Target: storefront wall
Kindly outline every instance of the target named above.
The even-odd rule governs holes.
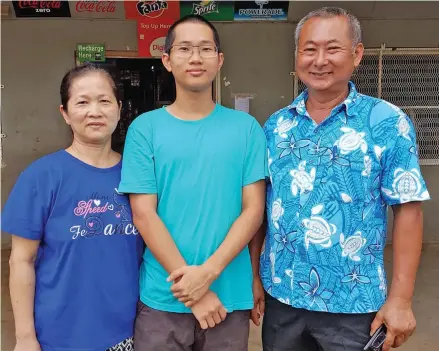
[[[108,50],[137,50],[136,23],[132,21],[113,20],[49,19],[13,19],[1,21],[2,55],[2,103],[1,107],[2,121],[2,130],[7,136],[3,141],[3,162],[6,166],[2,171],[2,207],[19,173],[33,160],[68,145],[70,141],[70,133],[59,112],[59,84],[64,73],[74,65],[74,51],[77,42],[105,43]],[[288,104],[293,96],[292,80],[294,43],[293,35],[294,23],[217,23],[226,59],[221,74],[221,99],[224,106],[233,107],[235,93],[251,94],[250,112],[262,124],[272,112]],[[432,9],[390,16],[391,10],[381,9],[377,15],[365,8],[352,8],[355,4],[345,3],[361,17],[370,17],[362,19],[365,47],[379,47],[383,41],[389,46],[410,47],[437,47],[439,42],[439,10]],[[422,167],[433,199],[425,207],[425,242],[439,242],[439,218],[435,213],[439,205],[439,167]],[[296,21],[313,6],[318,7],[319,3],[312,5],[308,3],[295,4],[290,5],[290,20]],[[10,246],[10,237],[2,234],[2,245]]]
[[[3,162],[6,166],[2,172],[2,207],[19,173],[31,162],[70,143],[70,133],[59,112],[59,85],[64,73],[74,65],[74,51],[77,43],[84,42],[105,43],[108,50],[137,50],[136,25],[135,21],[60,19],[35,20],[27,19],[11,19],[2,22],[2,83],[5,87],[2,91],[2,130],[7,136],[3,141]],[[224,105],[233,107],[232,93],[251,93],[256,95],[251,102],[251,112],[262,124],[270,113],[289,102],[292,95],[291,71],[292,43],[292,24],[255,24],[217,24],[226,58],[221,77],[222,101]],[[2,243],[9,246],[10,238],[6,235],[2,235]],[[260,44],[259,48],[255,48],[255,43]]]

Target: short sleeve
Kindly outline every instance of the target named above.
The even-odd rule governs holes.
[[[21,173],[11,191],[2,213],[2,230],[14,235],[33,240],[41,240],[43,236],[45,228],[49,215],[51,206],[48,194],[43,194],[44,190],[41,183],[38,180],[38,174],[31,169],[28,169]]]
[[[267,152],[265,135],[262,128],[255,119],[254,119],[251,129],[246,149],[246,153],[244,163],[244,167],[243,186],[245,186],[268,177],[267,156]]]
[[[418,155],[415,129],[409,117],[408,117],[400,110],[399,116],[393,117],[394,123],[387,136],[388,141],[382,155],[381,163],[382,165],[381,194],[386,204],[390,206],[400,204],[416,201],[422,201],[429,200],[430,196],[423,178],[421,172]]]
[[[154,163],[154,153],[152,145],[152,133],[148,125],[140,130],[139,124],[134,122],[128,130],[123,153],[122,164],[121,181],[118,188],[118,192],[125,193],[153,194],[157,193],[157,188]]]

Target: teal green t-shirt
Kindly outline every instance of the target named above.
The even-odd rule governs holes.
[[[241,212],[243,187],[265,178],[267,174],[266,157],[266,140],[261,125],[251,116],[243,112],[229,109],[217,104],[211,114],[200,120],[194,121],[185,121],[172,116],[164,107],[141,115],[129,126],[123,155],[122,176],[118,191],[125,193],[157,194],[158,203],[157,212],[188,265],[199,265],[205,262],[217,249],[227,235],[230,228]],[[228,311],[249,309],[253,308],[251,263],[248,248],[245,248],[225,269],[210,287],[216,293],[224,306]],[[143,256],[140,280],[140,298],[143,303],[154,309],[170,312],[192,312],[174,297],[170,289],[171,284],[165,280],[169,275],[152,254],[147,247]]]

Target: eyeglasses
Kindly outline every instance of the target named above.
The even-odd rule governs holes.
[[[214,45],[173,45],[170,49],[174,49],[174,53],[178,56],[184,58],[188,58],[192,56],[194,51],[194,48],[198,48],[199,54],[201,57],[206,58],[212,58],[217,56],[218,54],[218,50],[216,46]]]

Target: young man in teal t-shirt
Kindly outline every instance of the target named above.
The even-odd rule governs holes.
[[[175,23],[169,30],[162,59],[165,68],[174,75],[177,94],[173,105],[143,114],[132,123],[127,134],[119,192],[130,193],[134,222],[146,244],[141,270],[139,307],[134,337],[136,350],[170,350],[177,348],[183,350],[247,350],[250,312],[254,308],[253,275],[248,245],[263,221],[265,203],[266,143],[264,132],[256,120],[248,114],[223,107],[212,100],[212,83],[224,60],[217,31],[208,21],[198,16],[188,16]]]

